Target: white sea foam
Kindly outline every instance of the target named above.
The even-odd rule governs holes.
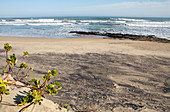
[[[25,25],[25,23],[15,22],[11,22],[3,21],[5,22],[0,22],[0,25],[15,25],[13,26],[18,25],[16,26],[21,25]]]
[[[32,25],[36,26],[45,25],[71,25],[75,22],[77,21],[75,20],[68,20],[64,22],[63,20],[48,19],[14,19],[16,20],[11,21],[13,20],[7,21],[0,21],[0,25],[15,25],[13,26],[18,25]]]
[[[51,26],[64,25],[74,25],[71,23],[28,23],[25,25],[36,26]]]
[[[170,27],[170,21],[162,22],[151,22],[147,21],[149,22],[135,22],[131,23],[127,23],[125,24],[129,26],[133,26],[146,27]]]
[[[18,22],[39,22],[44,23],[57,22],[62,22],[62,20],[48,19],[16,19],[13,21]]]
[[[18,24],[23,25],[33,25],[37,26],[44,25],[68,25],[72,24],[71,25],[75,24],[84,25],[89,25],[89,23],[105,23],[110,22],[112,21],[102,20],[63,20],[47,19],[16,19],[12,21],[0,21],[0,25],[20,25]]]
[[[52,19],[30,19],[26,20],[22,20],[25,22],[54,22],[56,20]]]
[[[113,21],[116,23],[124,23],[125,25],[126,21]]]
[[[98,23],[109,22],[106,20],[81,20],[80,22],[93,23]]]
[[[18,25],[22,26],[20,25],[27,25],[36,26],[40,26],[43,25],[41,26],[48,25],[54,26],[61,25],[73,25],[73,23],[24,23],[10,22],[4,23],[0,22],[0,25],[12,25],[17,26],[15,25],[20,26]]]
[[[74,23],[78,21],[74,20],[62,20],[62,22],[69,22]]]
[[[6,20],[1,19],[3,20],[0,21],[5,22]]]
[[[17,22],[22,22],[24,20],[18,19],[13,20]]]
[[[147,21],[143,19],[135,19],[123,18],[119,18],[116,20],[127,21]]]
[[[79,25],[89,25],[89,23],[76,23]]]

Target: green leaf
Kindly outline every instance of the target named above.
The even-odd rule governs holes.
[[[27,77],[30,75],[26,74],[24,75]]]
[[[27,81],[27,85],[30,85],[30,83],[31,82]]]
[[[41,85],[40,80],[34,78],[34,80],[33,78],[31,82],[32,86],[32,87],[37,88],[39,88]]]
[[[26,50],[24,53],[25,56],[28,56],[29,54]]]
[[[52,70],[51,73],[53,77],[56,76],[57,76],[58,72],[56,70]]]
[[[7,68],[5,68],[4,67],[3,72],[7,72]]]
[[[5,87],[7,85],[3,83],[1,85],[0,83],[0,87]]]
[[[9,95],[11,93],[7,92],[6,91],[6,95]]]
[[[4,49],[8,52],[12,49],[12,45],[11,47],[7,42],[5,45],[4,43]]]
[[[50,77],[46,75],[43,75],[43,79],[41,80],[46,81],[44,80],[50,81]]]
[[[24,63],[26,62],[23,62],[20,66],[20,68],[23,68],[25,69],[29,66]]]
[[[21,99],[20,97],[20,103],[18,105],[22,106],[33,101],[34,97],[31,93],[27,95],[22,97]]]
[[[36,90],[33,90],[33,93],[36,95],[37,94]]]
[[[58,90],[62,89],[61,84],[60,82],[55,81],[53,84],[58,87]]]
[[[51,84],[47,84],[46,87],[47,92],[48,90],[49,95],[54,94],[52,95],[57,95],[57,89],[55,89],[55,85]]]
[[[61,90],[62,88],[63,87],[59,87],[58,90]]]
[[[11,54],[7,60],[11,65],[16,65],[16,55],[14,53],[12,56]]]
[[[29,68],[32,72],[33,71],[33,67],[32,66]]]
[[[57,89],[53,89],[53,90],[52,94],[55,95],[59,94],[57,93]]]
[[[9,94],[8,90],[9,92],[9,89],[5,89],[7,88],[5,87],[9,85],[7,83],[9,82],[6,80],[2,80],[4,79],[0,78],[0,94],[4,94],[8,95]]]
[[[33,77],[32,82],[35,82],[36,80],[36,78],[34,78]]]
[[[70,109],[68,105],[69,104],[67,104],[63,107],[67,109],[68,112]]]
[[[0,79],[0,83],[4,82],[3,81],[1,77]]]
[[[48,70],[48,73],[51,73],[51,70]]]
[[[61,83],[56,81],[53,83],[58,87],[62,86],[61,85]]]
[[[49,84],[49,87],[52,88],[55,86],[53,84]]]

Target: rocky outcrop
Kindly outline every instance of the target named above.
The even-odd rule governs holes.
[[[145,41],[162,42],[160,43],[170,43],[170,40],[161,38],[158,38],[153,35],[147,35],[149,36],[143,35],[138,35],[128,34],[114,33],[105,33],[95,32],[91,32],[77,31],[72,31],[69,33],[73,33],[87,35],[91,35],[104,36],[109,37],[115,39],[128,39],[132,40]]]

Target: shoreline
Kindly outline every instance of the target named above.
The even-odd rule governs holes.
[[[162,43],[146,41],[142,41],[130,40],[127,39],[123,40],[107,38],[103,39],[104,38],[88,38],[84,37],[74,38],[48,38],[35,38],[17,37],[0,37],[0,47],[3,48],[3,44],[7,42],[15,47],[21,48],[15,51],[20,54],[21,50],[27,49],[26,50],[31,52],[32,53],[43,53],[47,52],[64,53],[78,54],[93,53],[116,53],[138,55],[146,55],[159,56],[170,57],[170,44],[168,43]]]

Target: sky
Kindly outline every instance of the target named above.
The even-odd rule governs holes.
[[[170,17],[170,0],[0,0],[0,17],[35,17],[56,16],[114,16],[133,17]]]

